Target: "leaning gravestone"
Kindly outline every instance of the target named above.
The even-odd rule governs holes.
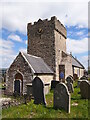
[[[63,83],[59,83],[59,85],[58,83],[54,91],[54,108],[59,109],[63,109],[67,112],[70,113],[70,94],[69,94],[67,86]]]
[[[68,82],[66,83],[68,84],[66,84],[68,88],[68,91],[71,93],[75,92],[74,91],[73,84]]]
[[[32,82],[32,88],[34,99],[34,103],[37,104],[42,104],[46,105],[44,93],[44,85],[42,81],[39,77],[35,77],[33,81]]]
[[[54,90],[56,86],[59,82],[60,84],[60,82],[56,80],[52,80],[51,83],[51,91],[53,88]]]
[[[90,99],[90,82],[86,80],[82,80],[80,84],[80,87],[81,97],[85,99]]]
[[[73,83],[73,80],[69,75],[66,79],[67,82],[72,83]]]

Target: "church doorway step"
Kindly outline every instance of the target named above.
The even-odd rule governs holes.
[[[63,73],[64,74],[63,81],[64,83],[65,79],[65,65],[59,65],[59,78],[60,82],[61,80],[60,74]]]
[[[23,77],[21,73],[17,73],[15,76],[14,83],[14,93],[19,94],[17,95],[23,94]]]

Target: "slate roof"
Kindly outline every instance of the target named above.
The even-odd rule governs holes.
[[[72,66],[78,67],[84,69],[85,69],[83,65],[75,58],[71,55],[72,59]]]
[[[75,58],[70,54],[65,52],[66,51],[62,51],[62,55],[65,55],[61,57],[65,57],[70,56],[72,59],[72,66],[84,69],[86,68],[80,63],[80,61]]]
[[[21,53],[30,66],[31,68],[32,70],[33,68],[34,73],[44,73],[53,74],[53,72],[50,68],[44,61],[41,57],[37,57],[26,53]]]

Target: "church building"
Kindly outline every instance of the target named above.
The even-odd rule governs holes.
[[[28,42],[27,47],[27,53],[24,53],[20,52],[11,65],[8,70],[7,75],[7,88],[8,92],[13,93],[17,89],[18,92],[23,94],[24,93],[26,92],[26,85],[30,83],[32,83],[32,81],[35,76],[39,76],[43,81],[43,83],[50,86],[51,82],[51,80],[60,80],[60,73],[63,72],[64,74],[64,80],[67,76],[71,75],[72,76],[75,74],[79,75],[77,76],[79,77],[83,76],[85,67],[75,58],[71,55],[67,53],[66,48],[67,33],[66,29],[62,23],[54,16],[49,20],[48,19],[42,20],[40,19],[36,22],[33,23],[35,24],[29,23],[28,22],[27,29]],[[19,87],[16,86],[18,85]]]

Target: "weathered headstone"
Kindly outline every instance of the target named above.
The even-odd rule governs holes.
[[[80,87],[81,97],[85,99],[90,99],[90,82],[86,80],[82,80],[80,84]]]
[[[67,82],[72,83],[73,83],[73,80],[69,75],[66,79]]]
[[[55,89],[56,85],[61,82],[54,80],[52,80],[51,83],[51,90],[54,89]]]
[[[85,76],[83,76],[79,79],[82,80],[86,80],[89,79]]]
[[[73,80],[73,76],[69,75],[69,78],[70,76]]]
[[[67,86],[63,83],[58,83],[60,84],[57,84],[56,88],[54,90],[54,108],[59,109],[63,109],[67,112],[70,113],[70,94],[69,94]]]
[[[66,84],[68,88],[68,91],[71,93],[75,92],[74,91],[73,84],[69,82],[66,83],[68,84]]]
[[[33,81],[32,82],[32,88],[34,99],[34,103],[37,104],[42,104],[46,105],[44,93],[44,85],[42,81],[39,77],[35,77]]]

